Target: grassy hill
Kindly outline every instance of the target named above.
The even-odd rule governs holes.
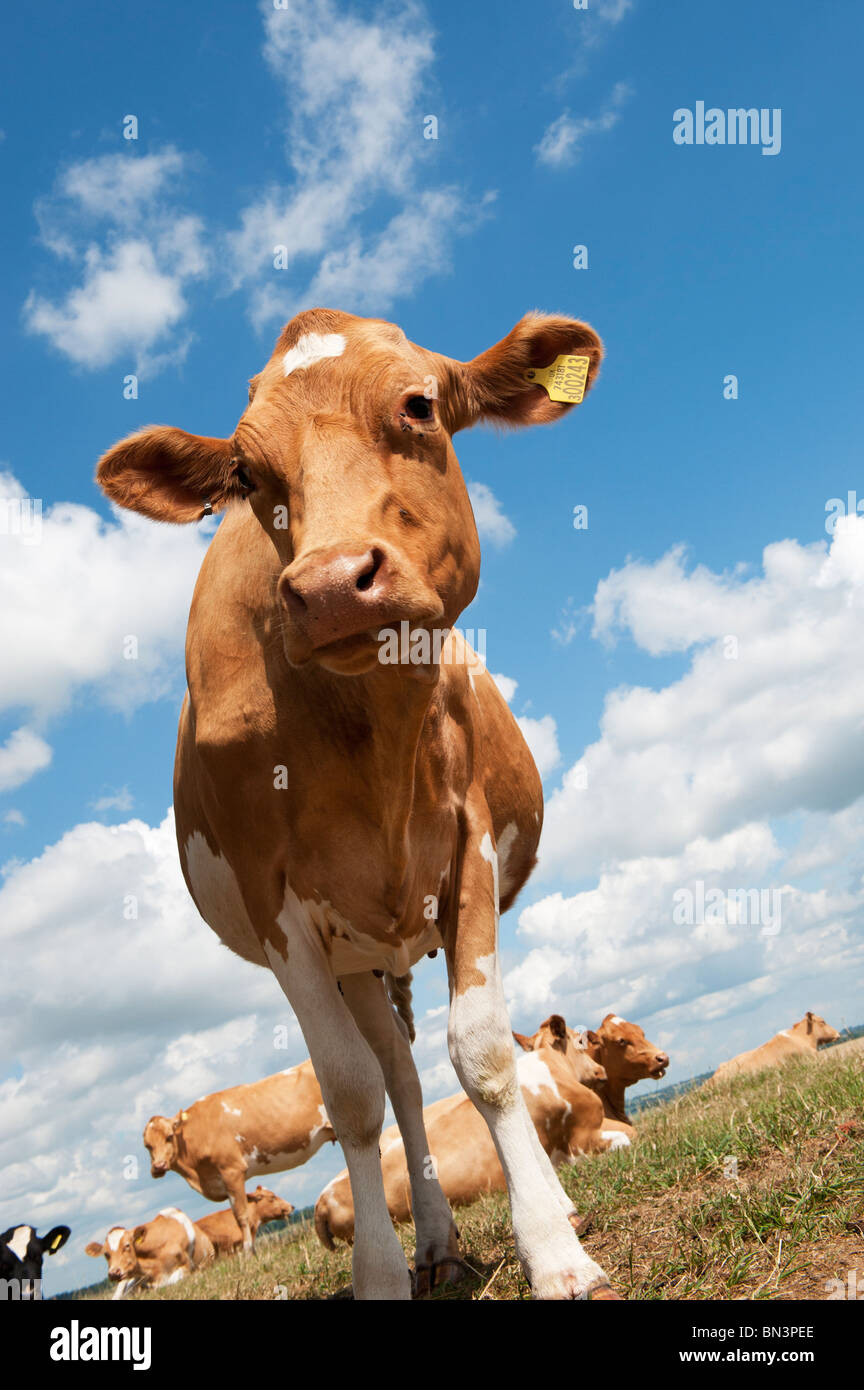
[[[640,1114],[638,1145],[562,1168],[562,1181],[581,1212],[594,1214],[584,1246],[606,1269],[622,1296],[637,1299],[826,1299],[831,1278],[845,1279],[848,1269],[864,1270],[864,1040],[855,1040],[759,1075],[735,1078],[708,1091],[696,1088]],[[326,1252],[305,1220],[276,1235],[260,1238],[254,1259],[226,1259],[169,1289],[138,1296],[147,1299],[315,1299],[350,1296],[350,1251]],[[515,1257],[505,1196],[490,1194],[457,1213],[464,1253],[474,1273],[463,1284],[432,1295],[442,1299],[522,1299],[531,1296]],[[414,1244],[411,1226],[399,1229],[409,1258]],[[102,1289],[81,1296],[110,1297],[110,1290]]]

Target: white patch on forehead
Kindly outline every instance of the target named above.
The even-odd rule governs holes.
[[[611,1019],[609,1020],[610,1024],[618,1026],[623,1024],[624,1020],[617,1015],[613,1015]]]
[[[306,368],[323,359],[339,357],[345,352],[346,338],[340,334],[322,334],[311,333],[304,336],[290,349],[283,356],[283,371],[285,377],[289,376],[293,371]]]
[[[125,1228],[118,1227],[113,1229],[107,1234],[106,1243],[110,1251],[115,1253],[124,1234]]]
[[[26,1254],[32,1232],[32,1228],[26,1225],[15,1228],[12,1238],[7,1243],[8,1248],[15,1254],[19,1261],[23,1261]]]

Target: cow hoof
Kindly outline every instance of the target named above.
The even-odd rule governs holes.
[[[423,1264],[416,1267],[414,1282],[415,1298],[425,1297],[435,1288],[448,1284],[455,1284],[467,1277],[469,1270],[463,1261],[455,1257],[448,1257],[435,1264]]]
[[[608,1301],[622,1301],[621,1296],[614,1292],[610,1285],[605,1283],[598,1283],[587,1290],[586,1297],[588,1301],[595,1301],[599,1300]]]

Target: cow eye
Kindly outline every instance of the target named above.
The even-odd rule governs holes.
[[[418,421],[430,421],[433,417],[433,408],[431,402],[425,395],[410,396],[405,403],[405,410],[409,417]]]
[[[248,469],[244,463],[236,462],[234,468],[234,473],[241,491],[245,495],[255,490],[255,484]]]

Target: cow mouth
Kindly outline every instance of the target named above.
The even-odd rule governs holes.
[[[653,1070],[651,1074],[653,1079],[663,1079],[666,1074],[666,1067],[660,1067]]]

